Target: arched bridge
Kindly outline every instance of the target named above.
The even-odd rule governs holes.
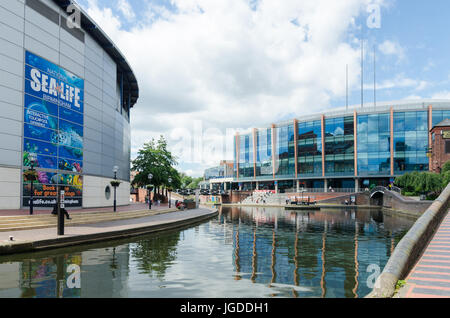
[[[370,191],[370,199],[371,205],[375,205],[382,206],[384,205],[385,196],[388,192],[392,197],[392,192],[395,192],[401,194],[401,189],[397,187],[393,186],[391,188],[387,188],[382,186],[377,186]],[[395,195],[393,196],[399,196],[397,195],[393,194]]]

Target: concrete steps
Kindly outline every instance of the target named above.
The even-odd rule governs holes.
[[[176,211],[176,209],[167,209],[158,211],[152,210],[121,212],[109,212],[79,213],[71,215],[72,220],[65,220],[65,226],[69,226],[85,224],[89,224],[101,222],[121,220],[138,218],[161,214]],[[4,216],[0,217],[0,232],[11,231],[34,229],[53,227],[57,227],[57,217],[52,215],[38,215],[34,216]]]

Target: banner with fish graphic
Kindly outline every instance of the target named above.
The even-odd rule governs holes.
[[[38,172],[38,177],[34,184],[33,194],[35,206],[50,206],[55,201],[56,185],[62,185],[66,187],[72,200],[70,206],[81,206],[83,161],[84,87],[84,80],[70,72],[26,50],[25,60],[24,123],[23,158],[24,171],[31,165],[30,158],[31,153],[36,154],[37,161],[34,165]],[[31,182],[23,180],[23,206],[28,206],[31,192]]]

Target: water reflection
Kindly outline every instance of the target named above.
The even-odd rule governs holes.
[[[351,210],[339,210],[300,212],[289,212],[273,208],[231,208],[222,210],[216,219],[191,228],[157,235],[151,235],[124,240],[22,255],[0,257],[0,297],[88,297],[271,297],[364,297],[370,290],[366,283],[370,274],[366,270],[370,264],[376,264],[383,268],[397,243],[415,221],[413,220],[385,215],[377,211]],[[81,268],[79,289],[69,282],[74,277],[70,267],[74,264]]]
[[[234,262],[238,280],[250,276],[250,280],[254,283],[266,284],[270,286],[282,286],[291,288],[291,297],[362,297],[370,291],[366,283],[369,275],[366,271],[368,265],[375,264],[383,267],[393,251],[394,247],[414,221],[390,216],[385,216],[379,211],[349,210],[345,211],[319,211],[296,213],[286,213],[283,218],[276,209],[264,208],[234,208],[221,214],[220,224],[233,223],[235,232],[234,251]]]

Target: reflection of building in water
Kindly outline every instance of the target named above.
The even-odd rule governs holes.
[[[17,297],[60,298],[74,298],[83,297],[87,298],[104,297],[127,297],[126,281],[128,272],[129,252],[128,245],[115,248],[102,248],[79,253],[50,255],[49,257],[24,260],[20,263],[19,276],[20,280],[19,285],[22,293]],[[73,264],[78,265],[81,270],[80,278],[81,288],[70,288],[67,281],[74,282],[72,274],[75,273],[68,267]]]
[[[104,298],[119,297],[128,297],[128,292],[127,283],[129,268],[129,245],[125,244],[117,247],[113,247],[84,251],[83,256],[81,280],[81,296],[84,298],[93,298],[100,297]]]
[[[67,281],[72,272],[67,272],[68,266],[72,264],[80,266],[82,258],[80,254],[60,254],[51,256],[44,258],[40,258],[24,260],[20,263],[19,278],[19,284],[21,291],[20,297],[55,298],[75,298],[80,297],[81,290],[78,288],[68,288]]]
[[[18,262],[12,263],[4,263],[0,264],[0,298],[8,297],[12,297],[16,298],[20,297],[19,282],[19,278],[18,280],[20,270],[20,266]]]
[[[367,266],[373,263],[383,268],[392,252],[393,237],[391,232],[379,233],[384,230],[372,217],[370,212],[356,210],[327,212],[313,211],[307,214],[280,213],[276,215],[268,210],[264,217],[260,210],[252,211],[241,207],[224,216],[233,222],[234,239],[233,244],[234,248],[233,261],[239,279],[249,279],[253,282],[272,286],[285,285],[294,297],[312,296],[317,297],[361,297],[369,291],[365,280],[373,273],[366,273]],[[303,287],[311,287],[311,292],[303,291]]]

